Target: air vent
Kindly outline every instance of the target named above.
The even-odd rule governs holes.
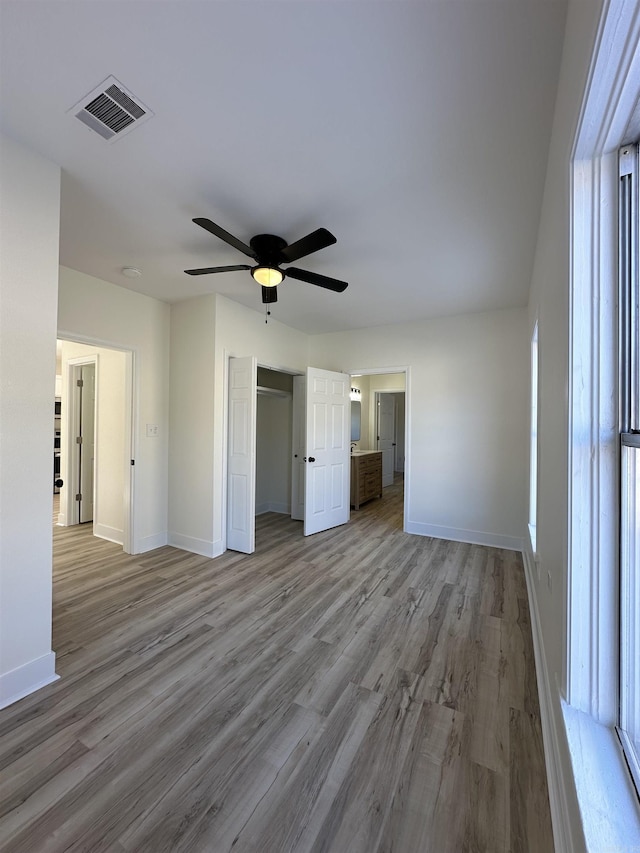
[[[138,98],[133,95],[115,78],[111,76],[87,95],[78,103],[68,111],[107,141],[114,142],[154,115]]]

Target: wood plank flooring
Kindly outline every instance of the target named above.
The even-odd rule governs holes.
[[[213,561],[168,547],[131,558],[117,546],[93,538],[88,527],[54,529],[54,645],[60,681],[0,712],[0,849],[5,853],[87,852],[330,853],[549,853],[553,848],[526,590],[520,554],[403,534],[401,483],[353,514],[351,524],[304,539],[300,523],[271,513],[257,518],[257,551],[251,557],[230,552]]]

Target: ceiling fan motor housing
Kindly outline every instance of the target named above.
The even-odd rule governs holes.
[[[250,245],[255,254],[258,261],[259,265],[266,266],[277,267],[280,263],[287,262],[281,253],[283,249],[287,247],[288,243],[282,238],[271,234],[260,234],[251,238]]]

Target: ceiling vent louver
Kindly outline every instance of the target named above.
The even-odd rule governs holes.
[[[153,113],[134,96],[114,77],[110,76],[68,111],[108,142],[115,141],[152,117]]]

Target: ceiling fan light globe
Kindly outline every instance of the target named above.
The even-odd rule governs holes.
[[[274,287],[280,284],[284,278],[284,274],[279,269],[266,266],[256,266],[251,271],[252,276],[256,282],[265,287]]]

